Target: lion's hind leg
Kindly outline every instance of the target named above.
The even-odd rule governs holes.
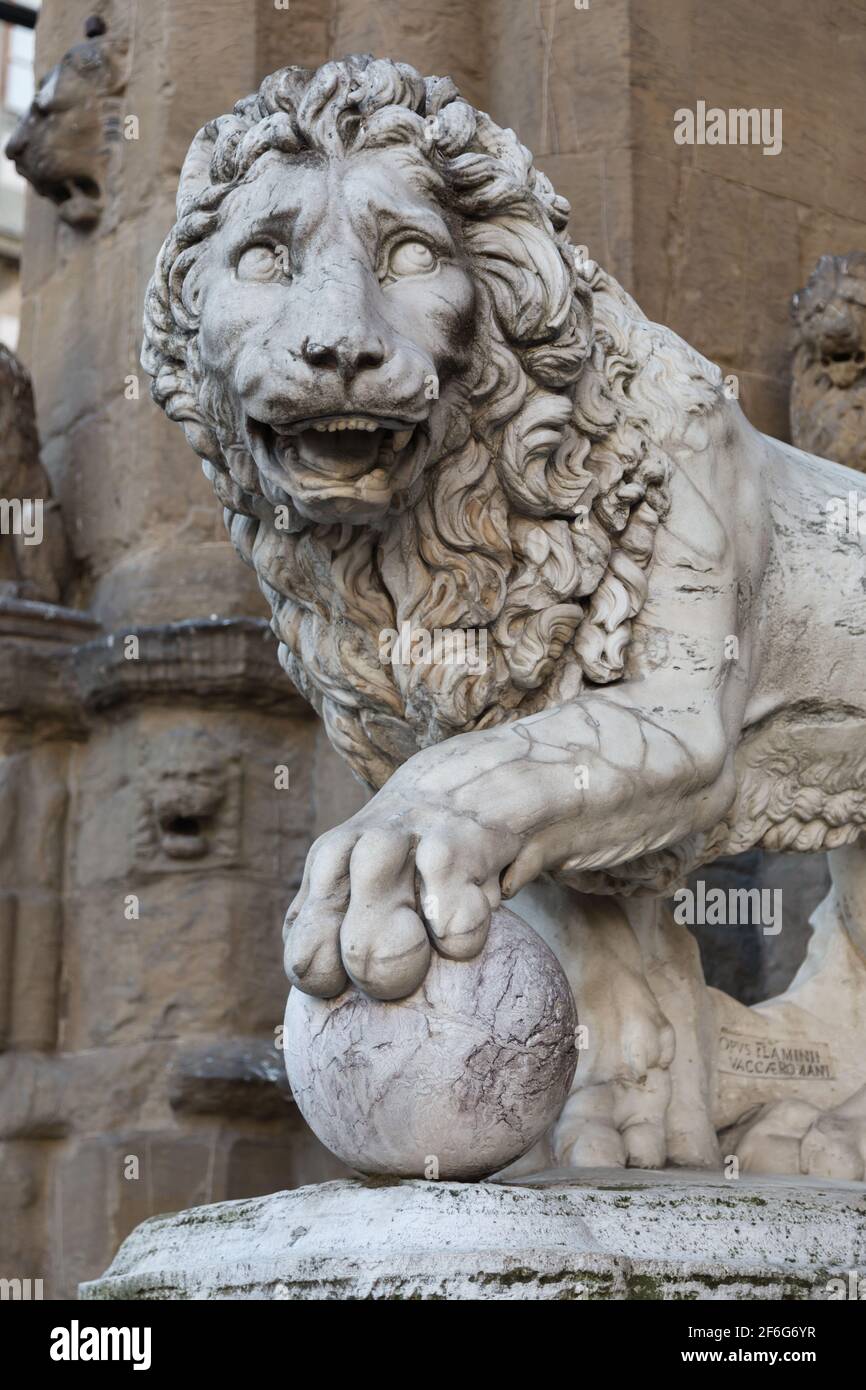
[[[558,1167],[616,1167],[663,1168],[667,1160],[666,1115],[671,1093],[669,1059],[664,1064],[649,1067],[631,1077],[578,1088],[572,1092],[554,1129],[553,1152]],[[659,1030],[665,1058],[673,1055],[673,1033],[668,1026]]]
[[[663,1167],[667,1159],[667,1119],[671,1093],[671,1066],[675,1051],[674,1030],[647,982],[640,942],[616,898],[575,894],[548,881],[537,881],[516,898],[512,906],[541,933],[558,956],[576,997],[580,1027],[579,1059],[571,1094],[552,1132],[553,1160],[558,1167]]]

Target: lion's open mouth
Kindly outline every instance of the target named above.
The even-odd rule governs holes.
[[[34,187],[39,194],[53,202],[60,210],[64,220],[73,224],[85,224],[95,221],[101,212],[102,198],[100,187],[92,178],[84,175],[53,179],[30,177]]]
[[[821,367],[824,373],[837,387],[846,388],[854,384],[866,371],[866,356],[862,350],[840,350],[832,351],[825,349],[821,358]]]
[[[91,178],[82,175],[69,177],[55,182],[46,182],[42,190],[47,197],[57,204],[65,203],[77,196],[95,201],[99,199],[100,193],[98,184]]]
[[[299,471],[316,479],[316,491],[325,496],[332,485],[341,490],[354,484],[362,487],[364,492],[378,491],[377,480],[381,483],[381,490],[390,492],[390,483],[412,459],[421,421],[361,414],[332,414],[270,424],[248,417],[248,432],[256,453],[265,458],[271,478],[292,492]]]

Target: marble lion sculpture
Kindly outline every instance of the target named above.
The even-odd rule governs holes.
[[[433,951],[462,960],[482,951],[491,911],[505,898],[554,946],[575,992],[588,1039],[568,1102],[536,1161],[566,1165],[714,1166],[735,1155],[742,1168],[863,1178],[866,1102],[866,881],[858,838],[866,820],[864,565],[861,539],[826,527],[827,504],[859,483],[858,474],[758,434],[725,391],[720,371],[667,329],[648,321],[621,286],[566,237],[567,206],[515,136],[461,99],[452,81],[365,56],[280,72],[195,136],[181,175],[176,216],[147,293],[143,358],[157,402],[183,427],[222,503],[231,537],[270,601],[284,669],[321,714],[334,745],[375,794],[357,815],[316,841],[286,924],[286,971],[298,989],[329,998],[353,982],[381,999],[402,998],[422,982]],[[660,903],[695,865],[752,847],[833,851],[834,892],[816,915],[811,952],[788,993],[751,1009],[705,986],[693,939]]]

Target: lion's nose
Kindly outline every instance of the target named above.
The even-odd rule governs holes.
[[[5,147],[4,153],[8,159],[14,162],[23,152],[26,147],[27,139],[26,120],[22,119],[15,128]]]
[[[330,342],[322,342],[309,337],[303,341],[301,349],[303,358],[309,365],[320,369],[336,371],[344,380],[349,381],[362,371],[376,369],[382,365],[386,355],[384,342],[376,336],[359,339],[345,336]]]

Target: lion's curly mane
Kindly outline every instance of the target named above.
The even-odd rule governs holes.
[[[711,411],[721,396],[721,374],[673,334],[649,322],[615,281],[572,247],[564,231],[569,210],[514,135],[461,99],[451,80],[420,75],[407,65],[361,56],[327,64],[315,72],[290,67],[268,77],[257,92],[199,131],[183,169],[177,221],[164,244],[146,297],[143,365],[153,378],[153,396],[184,428],[223,504],[229,533],[271,602],[282,664],[322,715],[333,743],[368,784],[380,786],[402,760],[433,741],[498,724],[574,697],[586,684],[603,685],[621,678],[633,620],[644,602],[656,528],[669,507],[669,449],[695,415]],[[383,527],[314,524],[298,516],[288,496],[261,478],[218,391],[201,373],[197,349],[197,306],[186,277],[219,221],[221,204],[266,151],[331,155],[405,144],[428,160],[439,176],[449,212],[459,219],[482,301],[473,370],[448,405],[459,422],[456,445],[429,467],[413,505],[395,512]],[[485,631],[489,658],[483,671],[463,663],[384,664],[379,657],[380,633],[409,623],[411,630],[472,629]]]

